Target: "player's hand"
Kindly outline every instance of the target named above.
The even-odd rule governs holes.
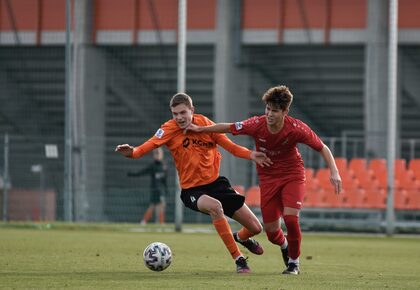
[[[115,152],[119,152],[120,153],[126,157],[131,157],[133,153],[134,149],[134,147],[128,144],[121,144],[123,145],[118,145],[115,150]]]
[[[251,160],[255,161],[256,163],[262,167],[269,166],[273,163],[270,158],[267,157],[265,153],[256,151],[252,151],[251,156],[250,155]]]
[[[203,131],[203,127],[195,125],[196,124],[190,123],[190,125],[185,128],[183,132],[185,135],[188,131],[195,132],[201,132]]]
[[[334,186],[335,192],[336,194],[340,194],[342,190],[342,181],[340,176],[338,172],[332,172],[330,177],[330,181],[333,186]]]

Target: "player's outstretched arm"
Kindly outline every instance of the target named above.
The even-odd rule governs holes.
[[[199,126],[191,123],[184,131],[185,134],[187,131],[196,132],[204,132],[223,133],[231,133],[230,126],[231,128],[232,123],[218,123],[213,125],[205,126]]]
[[[120,153],[126,157],[131,157],[133,153],[134,149],[134,147],[128,144],[124,144],[120,145],[117,145],[115,149],[115,152],[119,152]]]
[[[268,166],[272,164],[271,160],[267,157],[265,153],[262,152],[252,151],[231,141],[225,134],[216,134],[219,135],[215,137],[216,143],[236,157],[255,161],[259,165],[263,167]]]
[[[269,166],[273,164],[273,163],[270,158],[267,157],[265,153],[257,151],[252,151],[250,156],[251,160],[252,160],[262,167]]]
[[[337,194],[341,193],[342,189],[342,181],[333,156],[329,148],[324,144],[323,148],[320,152],[327,165],[330,170],[330,180],[335,189],[335,193]]]
[[[153,142],[149,140],[139,146],[135,147],[134,147],[128,144],[124,144],[116,146],[115,152],[118,152],[128,158],[140,158],[149,152],[155,149],[160,146],[157,145]]]

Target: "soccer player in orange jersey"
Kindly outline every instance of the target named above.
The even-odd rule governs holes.
[[[236,192],[231,186],[227,178],[219,175],[221,155],[217,149],[217,145],[221,146],[232,154],[238,157],[255,161],[259,167],[269,166],[271,162],[264,153],[251,151],[234,143],[223,134],[219,133],[205,133],[183,132],[191,123],[201,126],[205,126],[215,124],[203,115],[195,114],[192,100],[186,93],[178,93],[171,98],[170,107],[173,118],[162,125],[157,131],[154,136],[140,146],[134,147],[127,144],[119,145],[114,150],[130,158],[139,158],[156,148],[163,145],[167,146],[173,156],[178,173],[181,187],[181,198],[185,206],[193,210],[210,215],[213,225],[236,263],[236,269],[238,273],[246,273],[250,272],[247,261],[239,249],[236,242],[240,243],[253,253],[259,255],[263,254],[263,248],[257,241],[251,238],[262,231],[262,226],[258,219],[244,203],[244,197]],[[233,234],[225,215],[239,222],[244,227],[239,231]]]
[[[270,167],[257,167],[261,192],[261,209],[265,231],[270,242],[280,246],[284,262],[287,268],[282,274],[300,274],[299,263],[301,236],[299,221],[299,213],[303,203],[305,183],[305,174],[303,161],[297,147],[298,143],[306,144],[321,154],[330,170],[330,180],[333,185],[337,194],[341,192],[342,184],[340,176],[331,151],[307,125],[299,120],[287,115],[294,96],[286,86],[277,86],[270,89],[263,95],[262,99],[266,106],[264,115],[250,118],[242,122],[217,124],[201,127],[194,123],[187,127],[186,131],[210,133],[208,132],[230,133],[237,135],[248,135],[254,138],[257,150],[266,153],[273,163]],[[287,230],[287,239],[283,233],[279,223],[282,216]]]

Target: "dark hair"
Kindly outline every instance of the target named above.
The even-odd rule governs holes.
[[[193,102],[190,96],[185,93],[177,93],[171,98],[170,103],[170,108],[174,107],[181,104],[185,104],[187,107],[191,109],[193,106]]]
[[[279,85],[274,87],[273,87],[266,91],[262,98],[262,99],[265,103],[270,105],[276,108],[283,110],[283,111],[289,108],[293,100],[293,96],[288,87],[284,85]]]

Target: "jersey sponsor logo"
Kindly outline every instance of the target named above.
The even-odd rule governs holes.
[[[262,142],[266,142],[266,140],[264,139],[259,138],[259,141]]]
[[[190,140],[188,137],[184,139],[182,143],[183,143],[183,147],[185,148],[189,146],[190,142]]]
[[[236,130],[241,130],[243,127],[243,122],[236,122],[235,125]]]
[[[160,128],[156,131],[155,136],[158,138],[162,138],[164,134],[165,131],[161,128]]]
[[[259,148],[259,152],[260,151],[266,154],[267,155],[271,156],[275,156],[280,155],[282,151],[281,150],[277,151],[272,150],[268,150],[265,148],[260,146]]]
[[[192,143],[194,147],[203,147],[210,148],[214,146],[214,143],[212,142],[208,142],[197,139],[192,139]]]
[[[193,138],[191,139],[187,137],[187,138],[184,139],[182,143],[184,148],[187,148],[191,143],[193,147],[200,147],[211,148],[215,146],[215,144],[214,142],[210,142],[202,141],[203,140]]]

